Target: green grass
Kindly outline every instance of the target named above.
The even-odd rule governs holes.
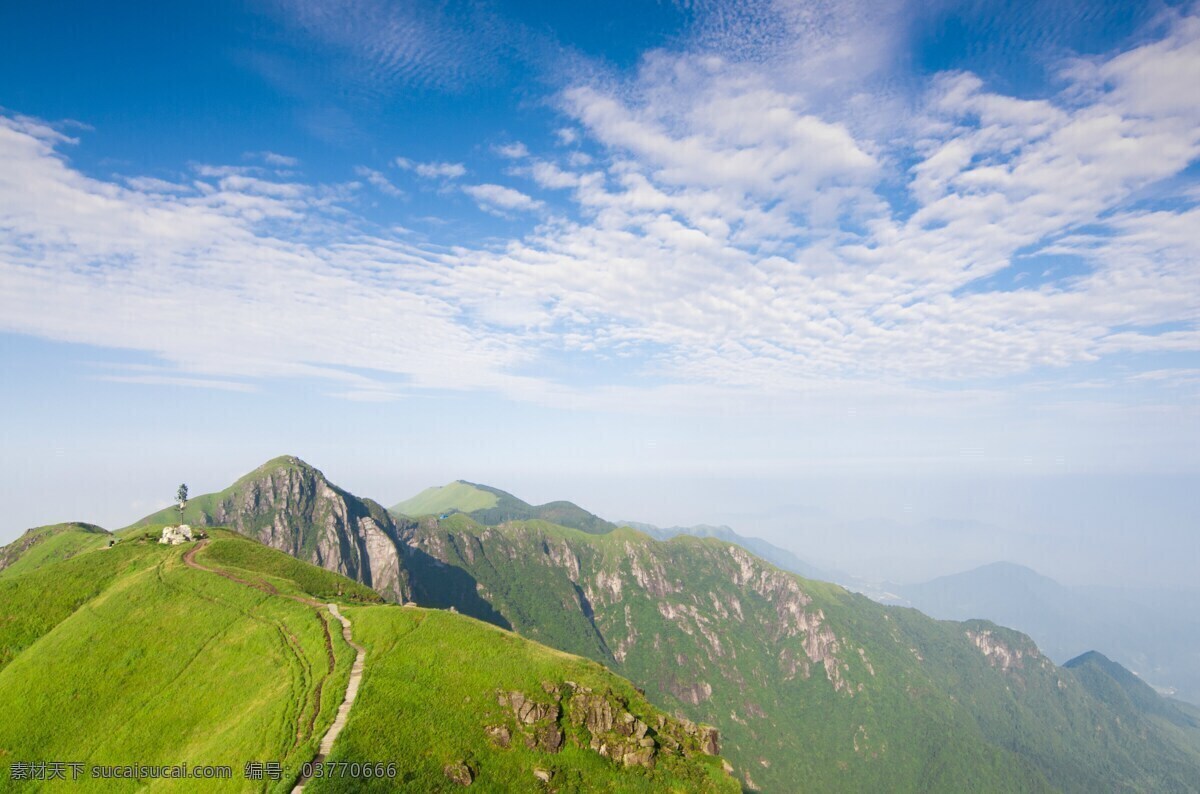
[[[0,727],[0,780],[14,761],[69,760],[90,764],[228,764],[236,770],[233,781],[204,783],[206,790],[253,790],[240,775],[246,760],[281,761],[288,775],[296,775],[336,711],[353,656],[338,630],[331,635],[337,666],[330,675],[322,617],[310,607],[183,566],[182,555],[186,548],[128,541],[111,550],[97,551],[4,580],[0,594],[3,634],[18,651],[0,672],[0,701],[6,704]],[[187,782],[161,783],[156,788],[188,790]],[[111,784],[111,790],[134,790],[134,785]],[[317,682],[324,680],[319,703],[316,698]],[[29,619],[31,614],[45,614],[40,622]],[[36,599],[59,594],[47,604]],[[97,584],[84,585],[89,573]]]
[[[324,601],[338,601],[344,603],[383,603],[383,598],[366,586],[330,571],[306,563],[245,538],[224,537],[216,539],[206,547],[200,559],[223,569],[236,572],[242,570],[259,574],[271,581],[281,592],[310,595]]]
[[[397,764],[397,780],[373,785],[329,779],[311,784],[312,792],[351,791],[391,791],[399,782],[412,791],[457,790],[444,773],[445,766],[465,761],[476,775],[471,791],[538,791],[534,768],[553,772],[552,786],[559,791],[595,792],[738,791],[736,783],[721,771],[719,759],[701,756],[688,759],[663,752],[653,769],[623,768],[588,748],[586,739],[573,738],[558,754],[529,748],[516,739],[508,749],[498,748],[487,738],[486,727],[505,722],[505,709],[497,704],[496,692],[518,690],[549,703],[543,684],[561,685],[568,680],[600,692],[611,691],[615,699],[628,703],[631,711],[651,725],[658,712],[630,684],[594,662],[554,651],[489,625],[452,613],[394,606],[350,609],[357,640],[368,648],[368,666],[358,702],[330,760],[352,763],[391,762]]]
[[[0,576],[12,576],[48,563],[68,559],[84,551],[107,546],[112,536],[99,526],[77,522],[32,528],[16,541],[0,551]]]
[[[415,517],[427,515],[437,515],[455,510],[467,513],[496,506],[498,499],[497,495],[462,481],[455,481],[444,486],[428,488],[415,496],[393,506],[391,511],[404,515]]]
[[[664,752],[654,770],[621,767],[584,746],[568,746],[558,755],[517,745],[505,750],[488,743],[481,722],[497,718],[496,687],[540,692],[540,682],[573,679],[608,693],[650,724],[659,714],[627,683],[595,663],[553,651],[465,616],[387,605],[369,588],[222,529],[214,529],[195,562],[237,579],[186,566],[183,557],[193,544],[171,547],[157,544],[157,526],[128,529],[114,548],[100,547],[0,577],[0,789],[5,788],[14,762],[66,761],[92,765],[229,765],[235,774],[229,781],[157,781],[144,787],[154,791],[288,791],[335,716],[355,657],[329,613],[291,597],[338,602],[354,622],[355,640],[368,647],[365,676],[347,728],[334,748],[333,760],[394,761],[417,791],[451,787],[442,769],[447,762],[467,760],[479,774],[475,790],[508,790],[510,780],[524,780],[533,791],[533,768],[552,770],[559,791],[736,791],[717,758],[698,755],[696,741],[687,739],[688,757]],[[279,783],[246,781],[241,773],[247,761],[281,761],[285,777]],[[30,783],[23,789],[140,790],[134,782]],[[316,781],[313,791],[339,789],[335,781]],[[363,791],[362,784],[343,782],[341,790]],[[326,627],[335,661],[329,668]]]
[[[604,534],[616,529],[615,525],[567,501],[557,501],[535,506],[529,504],[507,492],[488,486],[461,481],[456,481],[445,486],[429,488],[412,498],[393,506],[390,511],[397,515],[412,517],[458,513],[468,514],[482,525],[495,525],[511,521],[540,520],[594,534]]]
[[[112,549],[103,549],[48,565],[22,571],[9,568],[0,577],[0,670],[26,649],[85,604],[99,595],[119,576],[137,573],[154,559],[145,545],[120,543]]]

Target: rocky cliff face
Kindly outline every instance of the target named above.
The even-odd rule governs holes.
[[[820,702],[855,699],[875,674],[870,652],[838,629],[797,578],[728,543],[688,538],[663,543],[628,529],[594,537],[535,522],[514,522],[486,528],[461,515],[440,521],[428,519],[404,529],[410,545],[451,572],[470,574],[476,594],[521,633],[550,645],[602,661],[643,688],[654,701],[698,721],[722,726],[725,756],[740,762],[739,775],[745,783],[788,780],[797,757],[780,751],[781,713],[793,708],[793,699],[809,693]],[[438,590],[437,582],[418,574],[414,597],[423,604],[470,610],[459,594]],[[773,770],[758,764],[764,758]]]
[[[549,645],[601,661],[642,688],[652,701],[691,720],[720,726],[721,749],[748,790],[963,790],[988,769],[990,790],[1086,790],[1111,777],[1137,789],[1162,768],[1183,769],[1171,750],[1160,753],[1037,651],[1029,638],[982,621],[964,624],[934,621],[913,610],[887,608],[837,587],[786,573],[732,543],[687,537],[662,542],[625,528],[599,537],[531,520],[484,527],[465,515],[407,524],[400,530],[428,569],[414,569],[414,598],[423,604],[456,608],[486,620],[499,616],[518,632]],[[1120,734],[1122,745],[1140,749],[1103,770],[1079,764],[1074,759],[1105,756],[1105,741]],[[636,726],[613,757],[637,759]]]
[[[285,456],[268,462],[223,491],[192,499],[184,516],[192,524],[229,527],[295,557],[362,582],[390,600],[402,603],[410,598],[409,574],[405,561],[406,546],[400,539],[396,524],[386,510],[372,500],[360,499],[330,483],[323,473],[295,457]],[[177,522],[173,508],[148,517],[139,523]]]
[[[557,754],[566,745],[585,747],[620,765],[653,768],[662,753],[686,756],[701,755],[719,755],[719,733],[716,728],[659,715],[652,726],[629,711],[629,703],[610,690],[600,692],[567,680],[561,686],[543,681],[544,697],[539,693],[529,694],[519,691],[497,691],[497,702],[503,708],[501,721],[484,729],[488,738],[496,747],[507,748],[518,740],[531,749]]]

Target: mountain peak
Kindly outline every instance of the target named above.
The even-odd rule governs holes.
[[[318,469],[295,455],[283,455],[273,458],[256,468],[251,474],[270,471],[282,468],[287,468],[296,469],[308,474],[324,477],[323,473]]]
[[[1194,728],[1200,726],[1200,719],[1182,710],[1176,703],[1161,696],[1138,675],[1097,651],[1093,650],[1084,653],[1066,662],[1062,667],[1071,671],[1085,688],[1095,697],[1131,719],[1138,715],[1157,715],[1175,724]]]
[[[555,501],[540,505],[532,505],[506,491],[494,487],[462,480],[457,480],[446,485],[428,488],[411,498],[393,505],[390,512],[407,516],[440,515],[457,512],[469,515],[481,524],[493,525],[515,520],[540,519],[563,526],[594,534],[603,534],[613,530],[615,525],[568,501]]]
[[[1077,667],[1090,663],[1104,665],[1110,665],[1115,664],[1100,652],[1093,650],[1089,650],[1079,655],[1064,663],[1062,667],[1071,668]]]
[[[435,515],[454,511],[468,513],[493,507],[498,503],[499,498],[492,490],[464,480],[456,480],[442,486],[435,486],[425,489],[415,496],[392,506],[391,512],[409,516]]]
[[[366,584],[393,600],[403,600],[407,591],[407,573],[401,559],[402,551],[395,522],[382,507],[368,499],[361,499],[331,483],[321,471],[293,455],[283,455],[267,461],[223,490],[190,498],[181,517],[173,505],[141,519],[135,526],[185,522],[196,526],[226,526],[269,546]]]

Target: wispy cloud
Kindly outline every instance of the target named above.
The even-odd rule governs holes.
[[[524,143],[516,141],[511,143],[495,147],[496,153],[505,158],[512,159],[521,159],[529,156],[529,151]]]
[[[177,386],[249,393],[258,390],[254,385],[237,381],[161,375],[104,375],[97,378],[108,382],[150,385]]]
[[[528,211],[537,209],[543,206],[542,202],[534,199],[528,195],[512,188],[494,184],[479,184],[463,186],[463,192],[475,199],[482,206],[505,210]]]
[[[0,128],[0,329],[154,353],[183,378],[230,380],[276,377],[322,378],[347,399],[391,399],[411,388],[485,389],[550,404],[669,411],[786,398],[788,406],[844,406],[854,395],[918,406],[987,402],[988,383],[1053,368],[1158,355],[1149,372],[1171,367],[1161,356],[1200,353],[1200,210],[1187,190],[1169,207],[1138,202],[1147,188],[1184,172],[1200,155],[1200,21],[1179,16],[1164,35],[1125,52],[1062,64],[1062,90],[1039,99],[1009,97],[970,73],[943,74],[925,83],[893,125],[914,134],[899,141],[841,117],[755,59],[730,60],[712,33],[703,52],[655,52],[627,83],[580,82],[559,93],[559,106],[591,157],[507,147],[513,184],[486,182],[455,188],[491,212],[531,215],[527,235],[486,245],[419,246],[351,217],[338,191],[250,166],[197,166],[187,186],[136,177],[113,182],[83,175],[66,158],[75,140],[34,119],[6,118]],[[581,388],[550,375],[545,361],[616,362],[609,382]],[[1065,274],[1014,278],[1003,288],[989,280],[1036,255],[1068,257],[1078,265]],[[424,179],[458,180],[468,173],[462,162],[399,159],[395,164]],[[840,35],[822,15],[807,21],[795,19],[814,40]],[[358,176],[386,193],[397,188],[380,172],[359,168]],[[797,55],[765,40],[768,56],[817,58],[815,51]],[[542,201],[549,189],[568,204]],[[1146,376],[1146,389],[1167,379]]]
[[[338,77],[369,95],[379,95],[410,87],[455,90],[487,81],[504,64],[513,33],[505,21],[482,4],[466,2],[436,3],[423,0],[395,4],[382,0],[350,0],[334,6],[312,0],[272,0],[264,4],[291,28],[328,47],[341,58]]]
[[[457,179],[467,174],[467,169],[462,163],[444,162],[416,162],[404,157],[397,157],[394,161],[395,165],[405,170],[413,171],[420,177],[427,179],[443,178],[450,179]]]
[[[244,156],[249,159],[258,159],[270,166],[281,168],[293,168],[299,165],[298,158],[285,155],[270,151],[262,151],[258,152],[249,152]]]
[[[393,197],[399,197],[404,195],[402,191],[390,182],[385,175],[378,171],[362,166],[355,167],[355,173],[384,194]]]

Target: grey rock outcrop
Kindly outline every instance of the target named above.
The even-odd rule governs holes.
[[[505,724],[488,726],[484,731],[495,747],[508,748],[515,737],[522,737],[527,748],[556,754],[569,742],[588,749],[622,766],[654,767],[662,753],[677,755],[715,755],[718,751],[718,736],[715,728],[658,715],[653,728],[631,711],[629,701],[610,690],[596,691],[569,681],[558,684],[543,681],[542,688],[552,699],[549,703],[540,697],[519,691],[498,691],[497,700],[507,718]]]
[[[402,603],[411,597],[408,569],[405,562],[408,546],[401,538],[396,523],[383,507],[368,499],[360,499],[329,482],[323,473],[298,458],[286,456],[265,463],[222,492],[192,499],[187,514],[193,524],[228,527],[299,559],[336,572],[370,586],[387,599]],[[139,523],[154,523],[163,514],[155,514]]]
[[[474,779],[474,771],[464,762],[459,762],[446,765],[443,770],[445,776],[453,782],[463,786],[470,786]]]

